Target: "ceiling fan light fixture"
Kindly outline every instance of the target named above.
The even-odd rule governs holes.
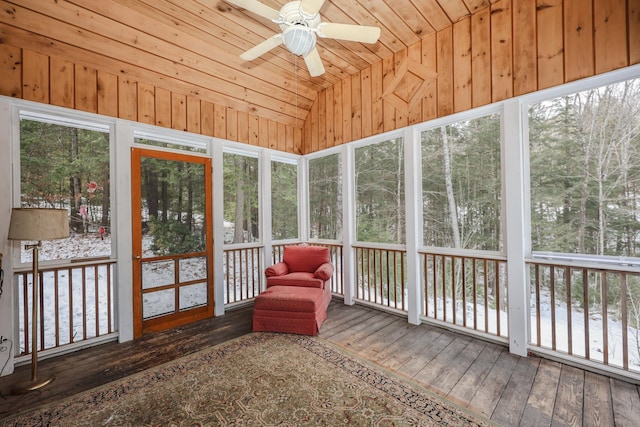
[[[315,32],[306,26],[298,24],[298,25],[295,24],[287,27],[282,34],[283,42],[285,45],[294,55],[305,56],[316,46],[316,36]]]

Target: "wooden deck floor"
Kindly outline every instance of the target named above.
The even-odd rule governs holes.
[[[553,425],[586,426],[640,426],[640,395],[638,386],[537,357],[522,358],[510,354],[505,347],[427,325],[411,325],[403,318],[363,306],[345,306],[335,299],[329,307],[329,315],[322,328],[320,336],[390,370],[409,377],[441,395],[488,417],[500,424],[508,426],[549,426]],[[0,378],[0,418],[98,386],[198,350],[206,346],[217,344],[250,332],[252,307],[231,310],[223,316],[184,327],[147,336],[139,340],[121,344],[112,343],[39,362],[39,373],[55,373],[57,379],[41,391],[21,396],[8,395],[12,384],[30,376],[30,366],[19,367],[13,375]]]

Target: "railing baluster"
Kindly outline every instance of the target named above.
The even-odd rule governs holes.
[[[496,335],[501,337],[501,317],[500,310],[501,312],[500,305],[500,289],[499,274],[498,261],[494,261],[493,266],[494,264],[494,273],[495,281],[494,283],[495,291],[496,311],[495,309],[496,317]]]
[[[628,338],[628,329],[627,296],[627,274],[622,272],[621,277],[621,303],[620,301],[621,309],[622,333],[623,357],[623,369],[628,371],[629,367],[628,362],[629,357]]]
[[[583,277],[582,284],[583,288],[584,314],[585,343],[585,358],[590,360],[590,348],[589,329],[590,331],[589,322],[589,294],[588,273],[588,269],[583,269]]]
[[[556,320],[555,287],[555,267],[550,265],[549,270],[549,278],[550,294],[551,302],[550,306],[551,314],[552,338],[552,349],[556,351]]]
[[[607,295],[608,291],[607,286],[607,274],[604,270],[600,272],[602,285],[601,292],[602,321],[603,347],[603,356],[605,365],[609,363],[608,325],[607,304]]]
[[[535,296],[536,300],[536,324],[537,332],[536,330],[537,341],[537,345],[541,345],[541,313],[540,306],[541,302],[540,281],[540,265],[536,264],[535,267],[535,288],[536,292]]]
[[[567,316],[567,324],[568,346],[568,354],[571,355],[573,354],[572,347],[573,347],[572,342],[573,342],[572,338],[573,334],[572,327],[572,318],[571,281],[571,271],[570,267],[565,267],[565,282],[566,294]]]
[[[484,332],[488,332],[489,330],[488,317],[489,319],[488,306],[488,284],[487,269],[488,271],[487,264],[487,260],[483,259],[483,275],[484,297],[484,309],[485,327]]]

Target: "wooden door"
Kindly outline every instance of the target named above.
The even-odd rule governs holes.
[[[213,316],[214,309],[213,290],[212,185],[211,160],[203,157],[134,148],[132,152],[132,228],[134,337],[139,337],[146,333],[170,328]]]

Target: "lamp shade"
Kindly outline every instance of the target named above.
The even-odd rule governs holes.
[[[48,240],[61,239],[69,237],[68,211],[64,209],[24,208],[14,208],[12,211],[9,230],[8,239],[13,240]]]

